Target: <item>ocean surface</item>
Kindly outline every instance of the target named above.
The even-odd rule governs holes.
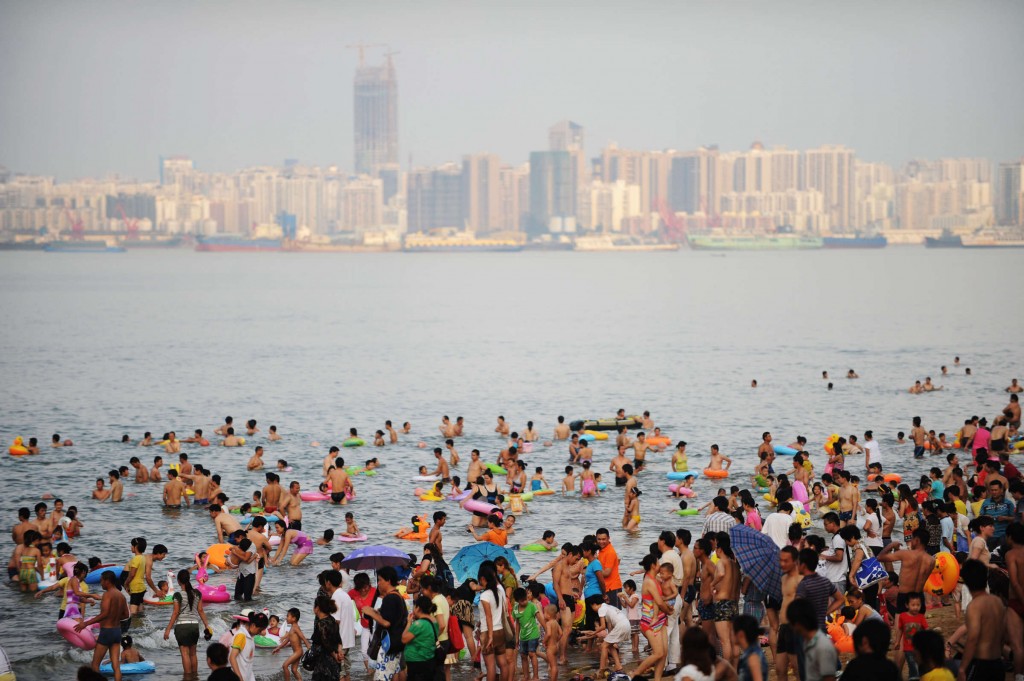
[[[379,476],[355,478],[358,498],[346,508],[304,503],[304,528],[312,535],[343,526],[343,513],[350,509],[372,541],[418,551],[419,545],[389,538],[413,513],[447,509],[446,556],[467,543],[466,513],[452,503],[428,504],[414,498],[410,478],[442,441],[437,428],[443,415],[466,417],[466,434],[457,444],[465,461],[474,447],[491,461],[503,442],[492,430],[500,413],[518,430],[530,419],[547,435],[561,413],[569,420],[648,410],[666,434],[689,442],[691,468],[700,469],[713,442],[736,461],[730,483],[747,484],[762,430],[770,430],[783,445],[804,434],[820,473],[826,436],[875,430],[889,471],[920,474],[932,463],[912,463],[910,449],[894,442],[918,414],[926,426],[951,435],[971,414],[994,416],[1007,403],[1003,389],[1014,376],[1024,379],[1024,327],[1017,301],[1024,281],[1021,253],[890,248],[876,252],[709,253],[333,254],[198,254],[186,251],[85,254],[0,253],[0,439],[7,447],[14,436],[71,438],[75,446],[25,458],[0,457],[0,518],[13,527],[19,506],[32,506],[47,492],[77,507],[85,528],[73,552],[122,565],[130,556],[129,538],[140,535],[171,550],[159,573],[184,567],[216,538],[206,510],[168,511],[160,507],[161,486],[126,483],[127,499],[117,506],[90,501],[94,480],[137,455],[150,463],[157,450],[120,444],[121,434],[211,432],[229,413],[240,424],[254,417],[263,432],[238,449],[184,445],[191,458],[219,473],[234,505],[263,485],[263,473],[244,470],[254,444],[266,445],[265,461],[287,460],[304,489],[315,488],[327,446],[341,443],[351,426],[367,436],[388,420],[411,423],[414,431],[395,446],[343,451],[350,464],[376,455],[386,464]],[[641,476],[643,532],[634,538],[621,531],[622,498],[616,489],[595,500],[551,497],[531,503],[511,541],[527,545],[552,528],[561,543],[607,525],[626,569],[632,569],[661,529],[700,528],[701,518],[678,518],[666,493],[667,453]],[[73,649],[55,632],[57,597],[37,601],[9,587],[0,589],[0,640],[21,680],[68,679],[92,654]],[[299,606],[303,630],[310,633],[317,572],[329,566],[327,549],[318,547],[302,566],[269,569],[253,606],[278,613]],[[149,608],[130,631],[141,653],[159,666],[154,681],[183,677],[175,642],[161,639],[169,609]],[[557,487],[567,454],[564,442],[522,457]],[[282,657],[260,651],[255,665],[259,679],[279,679]],[[219,637],[237,606],[214,604],[207,610]],[[929,375],[944,391],[909,395],[907,386]],[[605,470],[614,448],[598,442],[595,468]],[[524,572],[544,564],[546,555],[519,553]],[[706,480],[696,485],[701,503],[711,498],[714,488]],[[269,444],[262,435],[276,424],[284,441]],[[828,392],[822,370],[833,376],[834,390]],[[861,379],[842,378],[853,367]]]

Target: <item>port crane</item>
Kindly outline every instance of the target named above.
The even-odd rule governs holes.
[[[130,239],[137,239],[139,231],[138,218],[129,218],[126,214],[123,204],[118,203],[117,208],[120,213],[122,221]]]
[[[71,233],[73,240],[82,240],[84,237],[84,223],[82,219],[71,212],[71,211],[66,205],[64,208],[64,212],[70,226]]]
[[[665,199],[657,199],[656,203],[662,224],[662,231],[666,242],[671,243],[686,243],[686,228],[685,221],[673,212]]]

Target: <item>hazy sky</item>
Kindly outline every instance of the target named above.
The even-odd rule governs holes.
[[[400,159],[420,165],[460,159],[464,153],[490,151],[516,163],[547,144],[547,127],[567,117],[584,125],[590,154],[612,141],[625,148],[684,149],[716,142],[722,149],[743,149],[754,140],[800,148],[838,142],[853,147],[860,158],[898,163],[912,157],[979,156],[1008,161],[1024,154],[1024,2],[568,2],[505,0],[490,2],[31,2],[0,0],[0,163],[15,171],[71,177],[116,174],[155,179],[160,155],[189,154],[202,169],[227,170],[297,158],[306,163],[352,168],[352,79],[358,55],[344,46],[353,42],[388,43],[398,51]]]

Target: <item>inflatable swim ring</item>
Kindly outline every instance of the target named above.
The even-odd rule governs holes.
[[[420,532],[411,532],[396,538],[400,539],[412,541],[426,542],[428,536],[430,525],[427,521],[427,515],[422,515],[418,517]]]
[[[199,441],[200,446],[206,447],[210,445],[210,442],[206,439],[204,438]]]
[[[673,493],[688,497],[692,497],[695,496],[695,492],[688,488],[675,484],[670,484],[668,487],[669,491]]]
[[[472,490],[466,490],[454,495],[449,495],[448,500],[458,501],[457,502],[467,498],[472,495]]]
[[[758,474],[754,479],[755,486],[760,487],[764,487],[766,488],[770,486],[769,481],[762,475]]]
[[[531,544],[528,544],[519,548],[523,551],[534,552],[544,552],[555,551],[561,549],[557,545],[549,548],[545,545],[541,543],[535,543]]]
[[[202,596],[203,603],[227,603],[231,601],[232,594],[228,592],[226,585],[222,585],[213,586],[206,584],[196,584],[195,588]]]
[[[686,508],[688,509],[678,509],[675,511],[678,515],[683,516],[690,516],[697,515],[700,511],[697,509]]]
[[[147,593],[143,600],[144,604],[155,606],[166,606],[173,605],[173,594],[169,594],[162,599],[158,600],[153,599],[151,594]]]
[[[417,475],[411,477],[411,481],[425,481],[432,482],[440,480],[439,476],[433,475]]]
[[[488,469],[494,474],[499,475],[507,475],[508,471],[504,468],[500,466],[495,463],[486,463],[485,466]]]
[[[770,487],[758,486],[754,488],[755,493],[766,495],[767,496],[770,491]]]
[[[331,496],[329,493],[322,493],[318,491],[300,491],[300,499],[303,501],[326,501],[330,500]]]
[[[901,475],[893,473],[883,474],[883,479],[886,483],[893,482],[899,484],[901,481]]]
[[[1021,440],[1016,442],[1012,445],[1012,449],[1016,451],[1024,451],[1024,440]]]
[[[803,482],[797,480],[792,483],[793,499],[805,504],[808,500],[808,492],[806,487]]]
[[[249,508],[252,513],[262,513],[264,509],[258,506],[254,506]],[[241,515],[240,509],[233,509],[228,512],[234,515]]]
[[[695,471],[677,472],[673,471],[666,474],[667,479],[680,481],[685,480],[688,478],[693,478],[695,479],[700,477],[700,472]]]
[[[954,554],[941,552],[935,555],[936,561],[933,571],[926,581],[925,588],[927,592],[937,595],[947,595],[951,593],[958,583],[960,570]]]
[[[799,453],[799,451],[791,447],[778,445],[773,445],[773,450],[776,455],[783,456],[787,456],[792,457]]]
[[[427,502],[436,502],[443,501],[445,497],[436,495],[431,492],[430,492],[419,495],[419,500]]]
[[[23,456],[29,454],[29,450],[24,446],[22,437],[19,436],[14,439],[12,444],[8,451],[11,456]]]
[[[341,535],[336,536],[335,539],[340,542],[358,542],[367,540],[367,536],[362,533],[358,535],[353,537]]]
[[[706,477],[716,479],[722,479],[728,477],[728,471],[723,469],[724,470],[713,470],[709,468],[703,469],[703,473]]]
[[[137,675],[153,673],[156,671],[155,663],[148,661],[133,663],[121,663],[119,667],[122,675]],[[113,675],[113,668],[109,661],[100,665],[99,670],[100,674]]]
[[[653,436],[646,438],[646,442],[650,445],[659,447],[663,446],[668,447],[671,443],[671,439],[666,436]]]
[[[280,638],[272,635],[258,635],[253,638],[254,644],[257,648],[275,648],[280,642]]]
[[[489,515],[495,513],[502,514],[502,509],[496,505],[490,504],[483,500],[468,498],[461,503],[461,506],[466,510],[475,513],[480,513],[485,515]]]
[[[590,430],[584,430],[584,436],[581,436],[581,439],[585,438],[589,440],[607,441],[609,436],[607,432],[596,431]]]
[[[839,439],[839,434],[831,434],[826,440],[823,446],[823,448],[826,454],[830,455],[834,454],[834,450],[833,446]]]
[[[231,544],[222,543],[220,544],[214,544],[208,547],[206,551],[209,558],[209,563],[221,569],[227,568],[227,556],[230,552],[231,548]]]
[[[239,446],[244,446],[246,443],[246,441],[244,437],[240,437],[238,438]]]
[[[116,577],[120,577],[124,570],[124,566],[114,566],[102,566],[88,573],[85,579],[86,584],[100,584],[102,573],[108,570],[114,573]]]
[[[361,438],[355,437],[351,437],[342,442],[342,447],[359,447],[365,445],[365,441]]]
[[[533,492],[525,492],[520,495],[522,501],[529,502],[533,500],[534,494]]]
[[[77,619],[65,617],[57,621],[56,626],[57,630],[66,641],[72,645],[83,650],[90,651],[96,647],[95,626],[84,629],[80,632],[75,631],[75,628],[79,623]]]

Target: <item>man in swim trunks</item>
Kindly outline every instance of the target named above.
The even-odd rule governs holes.
[[[449,463],[444,459],[443,450],[439,447],[435,447],[433,450],[437,466],[431,474],[447,484],[450,480]]]
[[[924,584],[933,571],[936,561],[935,557],[929,554],[926,549],[931,535],[925,527],[919,527],[912,535],[908,549],[896,550],[900,545],[898,541],[893,541],[876,556],[879,561],[887,564],[900,563],[900,577],[896,608],[896,614],[907,611],[907,599],[912,595],[918,595],[924,603]]]
[[[927,439],[927,432],[922,426],[922,420],[920,416],[914,416],[912,420],[912,429],[910,433],[910,437],[914,442],[914,450],[913,455],[915,459],[923,458],[925,450],[924,446]]]
[[[473,449],[471,452],[471,459],[468,466],[466,490],[471,489],[476,480],[483,476],[484,465],[480,460],[480,453],[478,449]]]
[[[765,454],[766,458],[769,463],[769,472],[774,474],[770,467],[771,462],[774,456],[774,448],[772,444],[772,437],[771,433],[766,431],[762,435],[762,442],[759,446],[757,451],[758,455]]]
[[[122,634],[121,621],[130,617],[127,607],[121,594],[118,579],[112,571],[107,570],[101,574],[101,585],[104,590],[98,615],[75,626],[75,631],[79,632],[94,624],[99,624],[100,628],[96,647],[93,652],[92,669],[97,672],[101,663],[109,650],[115,681],[121,681],[120,660],[120,646]]]
[[[164,484],[163,495],[163,502],[165,506],[176,508],[180,507],[183,499],[187,507],[189,506],[189,501],[184,483],[179,478],[177,471],[171,469],[168,473],[168,482]]]
[[[798,659],[800,652],[799,640],[786,620],[786,610],[791,602],[795,599],[797,588],[802,578],[797,568],[798,562],[798,550],[791,546],[785,546],[780,551],[779,562],[782,573],[782,601],[777,601],[770,596],[766,596],[766,605],[770,629],[769,633],[771,648],[774,652],[776,669],[780,670],[781,678],[788,678],[788,669],[792,668],[795,678],[800,678]]]
[[[217,543],[224,543],[233,533],[242,529],[240,523],[234,516],[223,510],[219,504],[211,504],[208,508],[209,515],[214,521],[217,534]]]
[[[851,474],[845,470],[839,470],[838,474],[840,481],[840,485],[838,497],[840,506],[839,510],[840,527],[855,524],[857,516],[857,512],[860,505],[860,495],[859,491],[851,482]]]
[[[645,433],[639,432],[636,439],[633,443],[634,454],[634,458],[633,462],[634,470],[638,472],[644,468],[645,464],[646,452],[651,448],[646,441]]]
[[[564,555],[558,559],[553,568],[553,587],[557,597],[557,606],[562,625],[562,637],[559,643],[559,660],[561,664],[567,664],[566,654],[569,637],[572,631],[572,625],[575,614],[576,601],[577,597],[572,588],[573,580],[571,575],[572,569],[578,562],[581,556],[580,547],[569,544],[562,547]]]
[[[282,494],[280,510],[281,515],[289,518],[289,520],[302,520],[302,515],[300,493],[300,484],[296,481],[290,482],[288,491]]]
[[[269,472],[265,474],[267,485],[262,488],[262,496],[265,513],[270,514],[276,513],[281,505],[281,498],[283,490],[279,483],[279,478],[276,473]]]
[[[728,532],[718,532],[716,552],[718,561],[714,569],[714,624],[717,635],[722,647],[722,657],[735,667],[738,659],[739,651],[733,646],[731,634],[732,622],[739,614],[738,600],[739,596],[740,573],[736,560],[732,556],[729,547],[730,540]]]
[[[191,480],[194,494],[193,504],[204,505],[209,503],[211,488],[213,484],[208,470],[197,464],[194,468],[194,473]]]
[[[695,542],[692,552],[697,564],[698,576],[695,584],[698,596],[696,604],[697,612],[701,627],[708,636],[709,640],[713,640],[715,629],[714,621],[715,617],[713,582],[715,578],[715,566],[709,557],[715,552],[712,544],[708,539],[702,538]]]
[[[988,567],[980,561],[971,559],[965,562],[960,575],[972,598],[967,608],[965,620],[967,632],[958,680],[964,681],[985,681],[1004,678],[1005,674],[1002,659],[1002,652],[1006,622],[1006,611],[1000,598],[987,592]]]
[[[331,503],[344,505],[348,503],[347,492],[355,492],[350,478],[345,469],[345,463],[343,458],[339,456],[335,460],[333,469],[329,471],[327,478],[331,488]]]
[[[628,464],[628,460],[621,448],[615,457],[610,461],[608,470],[613,473],[616,487],[621,487],[625,486],[628,477],[623,470],[623,466]]]

